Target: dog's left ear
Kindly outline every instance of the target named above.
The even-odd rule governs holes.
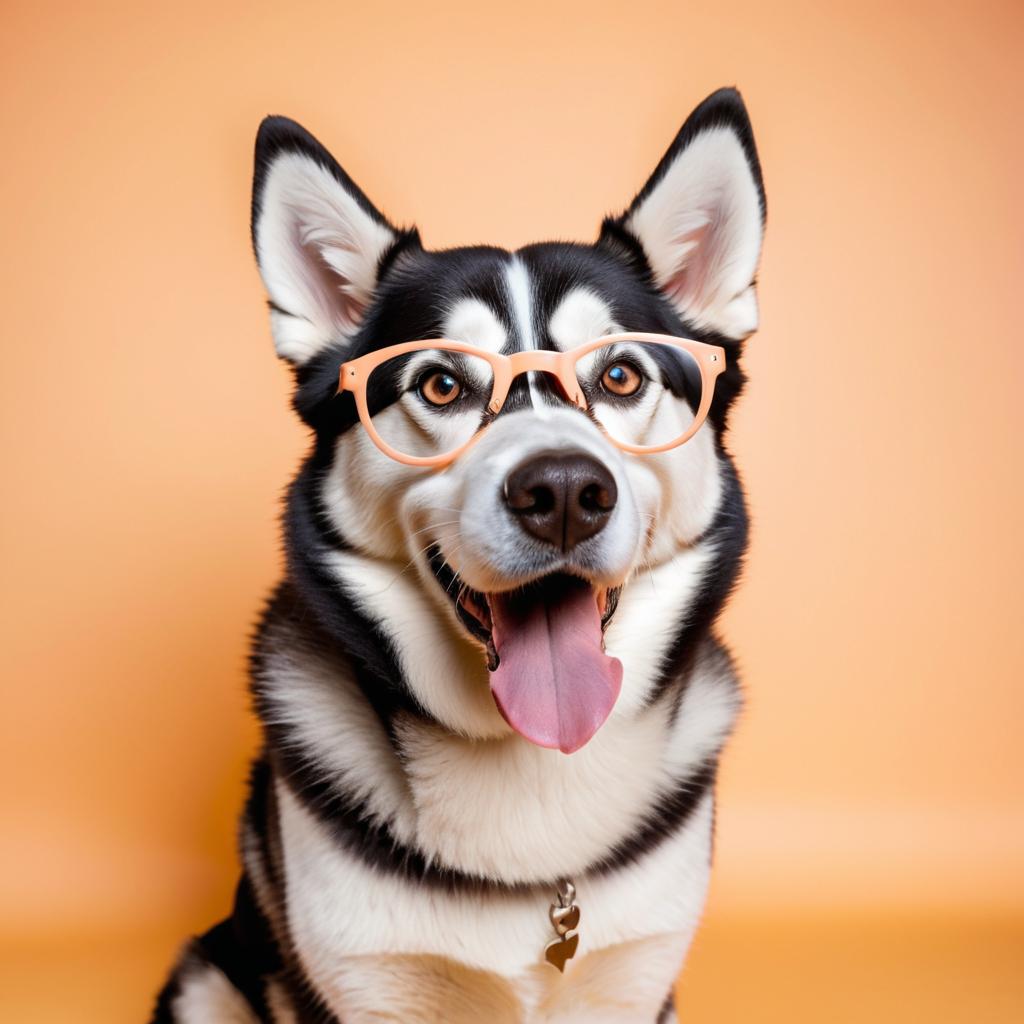
[[[754,279],[761,249],[765,216],[764,186],[750,122],[740,94],[735,89],[722,89],[709,96],[689,117],[645,186],[622,216],[604,222],[601,241],[612,243],[624,233],[639,243],[656,286],[666,295],[682,318],[696,327],[707,328],[729,339],[741,340],[757,329],[758,313]]]
[[[415,232],[399,232],[384,218],[328,152],[312,135],[291,119],[270,116],[261,123],[256,142],[252,206],[252,238],[259,269],[270,300],[272,333],[279,356],[300,366],[329,345],[347,342],[358,328],[376,288],[382,264],[399,241],[415,237]]]

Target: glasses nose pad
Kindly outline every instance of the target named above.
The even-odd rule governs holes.
[[[570,403],[580,408],[586,408],[587,404],[577,378],[573,372],[571,381],[563,380],[561,373],[548,373],[547,377],[551,380],[559,396]]]

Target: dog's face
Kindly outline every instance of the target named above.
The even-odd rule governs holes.
[[[623,673],[608,631],[619,603],[652,572],[701,541],[721,506],[725,460],[720,440],[730,402],[740,388],[739,344],[757,325],[753,280],[762,238],[764,203],[759,167],[745,110],[737,93],[722,90],[694,111],[648,183],[620,218],[606,220],[595,245],[539,244],[512,253],[487,246],[428,252],[415,231],[398,230],[385,220],[322,147],[295,123],[278,118],[265,121],[257,141],[253,228],[257,260],[270,297],[273,332],[279,354],[297,367],[296,408],[316,434],[317,507],[339,545],[365,564],[389,564],[407,595],[409,578],[416,579],[415,615],[377,600],[371,615],[391,617],[385,630],[422,629],[426,643],[453,645],[472,652],[459,661],[489,680],[495,706],[509,725],[532,742],[572,752],[588,741],[619,700]],[[406,465],[384,455],[359,424],[351,394],[336,394],[340,363],[376,349],[425,338],[445,338],[501,354],[532,349],[570,350],[602,336],[622,331],[658,333],[711,341],[727,349],[727,369],[718,381],[709,419],[685,445],[659,455],[630,455],[611,442],[601,425],[615,416],[619,434],[641,439],[666,408],[669,385],[642,351],[618,350],[615,363],[579,367],[593,378],[587,410],[582,410],[544,373],[517,377],[499,415],[488,415],[484,390],[466,368],[413,360],[374,396],[374,424],[412,451],[488,425],[478,441],[443,471]],[[418,703],[464,734],[493,735],[507,727],[473,701],[459,702],[437,692],[446,680],[412,672],[407,679]],[[626,679],[633,705],[643,702],[642,681]]]

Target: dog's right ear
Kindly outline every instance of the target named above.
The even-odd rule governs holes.
[[[278,355],[299,366],[331,344],[345,344],[356,332],[375,291],[382,263],[397,243],[410,235],[396,230],[372,204],[327,151],[312,135],[291,119],[270,116],[261,123],[256,140],[252,208],[252,238],[259,269],[269,297],[272,332]]]

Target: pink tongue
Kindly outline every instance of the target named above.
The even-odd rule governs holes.
[[[493,696],[503,717],[521,736],[541,746],[572,753],[585,745],[608,717],[620,692],[623,670],[620,661],[603,653],[600,614],[591,586],[568,578],[547,583],[541,597],[489,594],[492,620],[492,637],[500,663],[489,679]]]

